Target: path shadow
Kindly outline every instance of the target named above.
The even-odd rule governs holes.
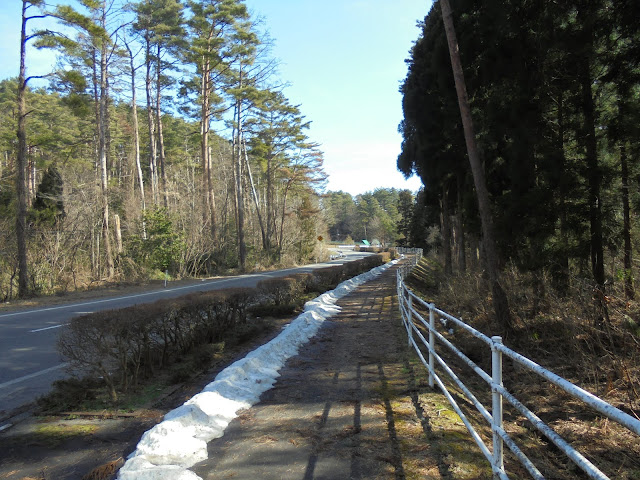
[[[385,394],[383,397],[387,426],[392,452],[392,459],[395,472],[395,478],[398,480],[405,480],[405,475],[402,463],[402,456],[397,436],[392,406],[390,402],[389,396]],[[387,392],[389,387],[384,371],[382,362],[378,362],[377,367],[383,392]]]
[[[318,459],[318,450],[317,445],[313,445],[313,449],[308,461],[303,480],[313,480],[313,476]],[[322,431],[327,422],[333,401],[328,400],[325,404],[322,414],[316,426],[317,436],[321,436]],[[330,388],[335,388],[338,383],[340,372],[338,369],[333,376]]]
[[[416,415],[420,422],[427,441],[431,441],[436,437],[431,426],[428,416],[426,416],[419,398],[419,389],[416,380],[414,368],[410,363],[407,355],[403,355],[404,366],[408,374],[408,392],[412,401]],[[438,468],[439,472],[443,479],[453,479],[452,474],[449,468],[449,465],[445,463],[441,453],[436,449],[436,455]]]

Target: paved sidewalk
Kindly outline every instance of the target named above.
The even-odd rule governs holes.
[[[429,422],[423,418],[417,391],[428,389],[423,372],[418,380],[409,361],[409,352],[397,307],[394,266],[376,279],[361,286],[337,303],[342,307],[342,312],[331,318],[298,355],[288,361],[274,387],[263,395],[259,403],[239,415],[228,427],[223,437],[209,442],[209,459],[194,466],[191,470],[204,479],[360,479],[449,478],[446,468],[429,443],[430,431]]]

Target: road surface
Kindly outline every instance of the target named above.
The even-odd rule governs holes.
[[[151,303],[163,298],[172,298],[196,292],[237,287],[254,287],[260,280],[297,273],[309,272],[313,270],[356,260],[370,254],[341,249],[343,256],[329,262],[275,271],[198,281],[186,286],[164,288],[147,292],[85,301],[26,310],[6,311],[0,314],[0,428],[17,408],[34,401],[40,396],[49,392],[54,381],[66,377],[65,365],[55,348],[59,330],[73,317],[98,311],[122,308],[138,304]]]

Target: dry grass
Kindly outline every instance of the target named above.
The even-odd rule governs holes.
[[[52,424],[43,424],[38,426],[35,432],[31,437],[31,441],[37,444],[52,446],[57,446],[70,439],[76,437],[81,437],[91,435],[99,428],[95,424],[72,423],[54,423]]]
[[[515,322],[515,330],[504,337],[505,344],[549,369],[633,416],[640,417],[640,302],[625,300],[623,294],[610,286],[605,296],[586,282],[574,281],[566,295],[559,295],[545,276],[524,275],[513,268],[506,271],[503,280]],[[640,438],[626,429],[610,421],[539,377],[506,359],[504,370],[504,384],[510,391],[583,454],[613,479],[640,479]],[[475,274],[467,274],[445,279],[439,266],[433,259],[425,259],[408,283],[426,299],[490,336],[493,312],[490,294],[482,276]],[[581,478],[581,474],[564,455],[505,402],[506,428],[547,478],[562,479]],[[490,372],[490,352],[487,346],[456,328],[454,333],[446,335],[483,369]],[[487,386],[465,366],[451,358],[451,363],[486,407],[491,405]],[[464,409],[479,427],[490,446],[490,433],[473,407]],[[507,468],[520,471],[514,459],[507,459]]]
[[[116,459],[98,467],[94,469],[86,475],[82,477],[82,480],[109,480],[115,477],[116,472],[124,465],[124,460],[122,456]]]

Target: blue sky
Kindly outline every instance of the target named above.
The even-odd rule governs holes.
[[[405,58],[419,33],[416,23],[424,18],[431,5],[427,0],[244,0],[248,7],[256,15],[264,17],[265,25],[275,43],[272,54],[280,60],[280,78],[291,85],[284,91],[292,103],[301,105],[301,111],[312,123],[309,136],[321,145],[325,160],[325,170],[329,176],[327,190],[343,190],[355,195],[381,187],[419,189],[420,181],[415,177],[406,182],[396,168],[396,158],[400,152],[401,138],[396,129],[402,118],[401,99],[398,89],[406,74]],[[17,76],[20,18],[20,0],[2,0],[0,7],[0,79]],[[29,75],[45,74],[51,67],[52,60],[48,53],[31,51],[29,55]]]

